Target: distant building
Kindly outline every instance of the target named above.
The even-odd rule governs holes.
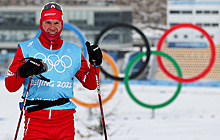
[[[173,1],[169,0],[167,4],[167,24],[168,28],[176,24],[183,23],[190,23],[198,25],[202,27],[212,38],[215,44],[220,44],[220,1]],[[204,47],[205,42],[207,43],[206,39],[201,33],[196,30],[194,30],[187,28],[180,28],[182,29],[178,29],[175,33],[175,31],[167,38],[168,42],[173,42],[175,45],[175,42],[182,42],[182,43],[186,42],[191,43],[191,44],[193,48],[193,44],[197,43],[201,46],[199,47]],[[189,46],[190,48],[190,44],[188,44]]]
[[[95,38],[103,28],[110,24],[118,22],[132,23],[132,7],[114,6],[63,6],[64,14],[64,23],[72,24],[76,26],[83,31],[84,35],[92,42],[93,42]],[[34,38],[36,34],[39,29],[39,22],[41,7],[23,7],[19,6],[15,7],[10,6],[6,7],[0,7],[0,50],[3,49],[11,50],[15,50],[17,46],[17,43]],[[61,35],[63,39],[69,42],[78,43],[76,39],[76,35],[72,32],[65,29]]]

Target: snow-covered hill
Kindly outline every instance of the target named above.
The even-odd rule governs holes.
[[[177,140],[219,140],[220,134],[220,93],[219,95],[220,88],[212,87],[207,88],[201,87],[183,87],[180,94],[175,101],[166,107],[155,110],[155,117],[152,119],[152,110],[140,106],[133,101],[128,95],[123,83],[121,83],[112,99],[104,105],[104,110],[108,136],[109,140]],[[18,102],[20,99],[22,90],[12,94],[7,92],[4,86],[4,82],[0,80],[0,140],[9,140],[13,139],[15,132],[20,112],[18,108]],[[103,136],[98,133],[100,123],[99,120],[100,112],[99,107],[89,110],[88,108],[78,105],[77,112],[75,115],[76,140],[104,140]],[[139,97],[144,96],[151,91],[153,97],[154,96],[153,91],[160,91],[158,95],[162,96],[169,95],[169,91],[176,88],[172,86],[167,87],[163,86],[152,86],[148,87],[142,84],[143,92],[135,92],[140,89],[140,85],[135,86],[131,85],[135,95]],[[84,93],[89,94],[93,94],[92,96],[97,99],[97,95],[96,91],[89,93],[85,90],[79,88],[75,88],[75,97],[79,99],[79,94]],[[23,128],[23,122],[20,127],[19,140],[22,138]],[[102,90],[103,99],[105,95],[109,93],[108,89]]]

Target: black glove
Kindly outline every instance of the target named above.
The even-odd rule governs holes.
[[[29,58],[28,58],[29,60],[25,63],[22,65],[18,67],[18,72],[20,77],[25,78],[27,78],[32,75],[38,75],[42,73],[47,71],[48,69],[47,65],[44,63],[43,63],[41,59]]]
[[[100,65],[102,62],[102,58],[103,58],[101,50],[98,46],[99,45],[89,45],[91,44],[87,41],[86,43],[87,49],[89,56],[89,60],[90,64],[93,64],[93,60],[95,60],[96,64],[96,65]]]

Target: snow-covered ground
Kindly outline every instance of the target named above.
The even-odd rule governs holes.
[[[109,140],[220,140],[220,87],[197,87],[183,86],[181,91],[176,100],[166,107],[155,110],[154,117],[151,109],[142,107],[135,103],[128,95],[124,85],[121,83],[112,99],[104,105],[104,110],[108,136]],[[14,136],[20,112],[18,108],[18,101],[21,101],[21,95],[22,89],[12,94],[7,92],[4,86],[4,82],[2,79],[0,82],[0,140],[12,140]],[[76,140],[104,140],[104,137],[98,133],[100,111],[99,107],[89,109],[85,107],[78,105],[77,112],[75,115]],[[159,95],[164,96],[165,99],[170,97],[169,93],[176,89],[176,87],[170,86],[157,86],[137,85],[131,87],[135,95],[141,100],[141,95],[147,97],[151,97],[152,100],[145,100],[145,102],[154,102],[158,99]],[[81,99],[78,95],[82,92],[87,92],[77,87],[75,90],[76,98]],[[23,120],[20,128],[20,132],[18,138],[18,140],[22,139],[23,131]],[[109,93],[110,88],[104,88],[106,89],[101,88],[104,99],[106,97],[105,93]],[[153,95],[145,95],[149,92],[153,92],[154,90],[156,93],[154,98]],[[95,91],[87,94],[95,94],[92,96],[97,97],[97,94]]]

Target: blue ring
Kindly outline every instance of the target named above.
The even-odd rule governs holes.
[[[65,29],[73,31],[75,33],[76,33],[80,40],[82,44],[83,48],[83,55],[85,58],[86,60],[87,58],[87,49],[85,44],[86,40],[85,41],[85,36],[83,36],[83,34],[81,30],[77,27],[71,24],[65,23],[63,25],[63,29]],[[39,29],[35,37],[35,38],[39,37],[39,36],[41,32],[41,30]]]

